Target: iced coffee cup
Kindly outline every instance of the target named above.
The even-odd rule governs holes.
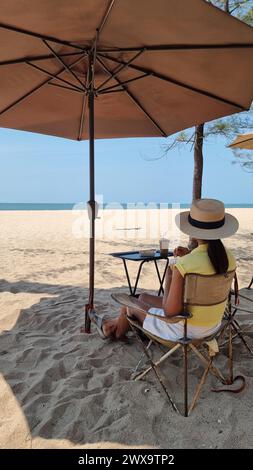
[[[162,257],[168,257],[169,241],[168,239],[162,238],[159,243],[160,243],[160,253]]]

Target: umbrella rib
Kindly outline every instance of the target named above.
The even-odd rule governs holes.
[[[79,90],[78,89],[63,85],[57,84],[50,82],[49,81],[48,85],[57,87],[66,89],[72,91],[76,92],[80,94],[84,94],[85,93],[83,90],[83,92]]]
[[[144,73],[151,73],[155,77],[159,79],[178,86],[210,98],[214,99],[223,103],[237,108],[241,110],[248,110],[243,106],[239,104],[218,96],[211,93],[186,84],[174,79],[154,71],[138,66],[132,64],[127,66],[130,68]],[[115,58],[109,57],[101,53],[100,56],[106,59],[119,64],[125,64],[124,60],[120,60]]]
[[[149,45],[145,46],[145,51],[156,52],[168,51],[193,50],[219,49],[236,49],[253,48],[253,43],[232,43],[230,44],[188,44],[154,45]],[[139,51],[143,48],[136,46],[131,47],[113,48],[99,48],[97,52],[100,53],[105,53],[126,52],[132,52]]]
[[[87,82],[87,86],[93,90],[94,91],[95,70],[95,66],[97,55],[97,48],[98,34],[99,34],[97,29],[96,32],[95,38],[93,42],[93,47],[92,45],[91,51],[93,55],[93,56],[91,64],[92,69],[91,82],[89,85]]]
[[[125,81],[120,83],[120,85],[119,84],[115,85],[105,88],[104,88],[97,94],[102,94],[107,91],[109,90],[113,90],[114,88],[118,88],[120,86],[123,86],[127,84],[138,80],[146,77],[152,75],[151,73],[145,73],[136,77]],[[98,91],[99,90],[96,90],[96,94]]]
[[[114,93],[121,92],[125,92],[125,89],[123,88],[121,89],[117,89],[113,90],[105,91],[102,93],[98,93],[103,95],[105,94]]]
[[[78,83],[82,86],[83,90],[85,90],[84,86],[82,82],[79,78],[69,67],[54,50],[46,40],[42,40],[43,42],[52,53],[54,56],[56,60],[58,60],[59,63],[64,66],[67,72],[78,81]]]
[[[81,114],[80,121],[78,136],[78,141],[81,141],[83,129],[84,127],[84,118],[86,106],[87,100],[87,94],[84,94],[83,98]]]
[[[59,44],[64,45],[78,49],[83,51],[85,53],[86,49],[76,44],[72,44],[71,42],[65,40],[61,40],[57,38],[50,36],[45,35],[38,33],[33,32],[25,29],[16,27],[2,23],[0,23],[0,28],[4,29],[18,33],[25,35],[34,37],[39,39],[43,39]]]
[[[17,59],[9,60],[0,62],[0,66],[9,65],[15,65],[21,63],[25,63],[28,61],[33,61],[33,62],[46,60],[48,59],[52,59],[54,58],[53,54],[47,54],[47,55],[24,57]],[[70,56],[74,56],[83,54],[83,51],[77,51],[79,52],[64,53],[58,55],[61,57]]]
[[[125,68],[140,56],[145,50],[144,48],[143,48],[128,61],[123,65],[121,65],[114,70],[112,74],[112,76],[108,77],[97,89],[96,91],[98,92],[102,87],[110,81],[117,75]]]
[[[91,83],[87,83],[87,88],[92,89],[90,88],[94,89],[94,82],[95,66],[97,54],[97,45],[99,37],[99,35],[101,32],[107,20],[115,2],[115,0],[109,0],[109,3],[104,15],[101,20],[100,25],[96,28],[96,32],[95,36],[93,40],[92,46],[90,49],[90,53],[92,56],[92,68]]]
[[[28,61],[25,63],[30,66],[34,68],[42,73],[48,75],[46,76],[50,76],[53,79],[58,80],[72,87],[73,88],[75,88],[80,91],[83,92],[85,91],[84,88],[81,88],[74,84],[66,80],[59,77],[55,77],[55,75],[48,71]],[[64,70],[65,72],[65,67]]]
[[[110,0],[109,3],[108,7],[105,13],[99,26],[96,31],[97,31],[98,36],[99,35],[104,27],[107,20],[114,5],[115,1],[116,0]]]
[[[119,86],[122,85],[123,88],[127,94],[136,105],[146,116],[159,131],[162,135],[163,137],[167,137],[167,133],[163,130],[153,117],[149,114],[138,100],[128,89],[127,87],[121,84],[120,80],[116,77],[113,78],[117,81]],[[104,69],[108,74],[112,75],[113,73],[103,62],[100,57],[100,55],[98,55],[97,59]]]
[[[82,106],[81,114],[80,119],[80,124],[79,126],[78,139],[76,140],[80,141],[82,137],[82,134],[84,126],[84,119],[87,102],[87,98],[88,94],[86,92],[83,97]],[[88,73],[86,76],[86,80],[85,87],[87,90],[88,82]]]
[[[18,104],[23,101],[45,85],[51,82],[52,78],[50,78],[41,83],[28,92],[23,95],[19,98],[7,106],[2,110],[0,112],[0,116],[2,115],[11,109]],[[79,58],[75,61],[69,66],[73,66],[80,62],[84,57]],[[55,79],[59,75],[65,71],[65,69],[60,70],[62,71],[57,72],[57,73],[54,77]]]

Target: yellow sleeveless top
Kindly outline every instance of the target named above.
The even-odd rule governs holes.
[[[179,271],[183,278],[186,273],[192,273],[208,275],[215,274],[215,271],[209,258],[207,250],[209,246],[206,244],[201,244],[190,253],[180,258],[175,266]],[[225,302],[219,304],[211,306],[189,306],[189,310],[193,317],[187,322],[193,326],[206,327],[211,327],[221,322],[222,317],[227,303]],[[232,253],[226,248],[229,264],[228,270],[230,271],[236,269],[236,261]]]

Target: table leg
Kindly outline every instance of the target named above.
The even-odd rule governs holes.
[[[130,293],[130,295],[135,296],[137,291],[138,285],[139,280],[143,264],[147,262],[151,260],[144,260],[140,263],[137,274],[136,280],[133,288],[131,285],[131,283],[126,261],[124,258],[122,258],[124,266],[126,276]],[[163,294],[164,292],[163,285],[165,278],[166,272],[169,262],[168,258],[166,264],[162,278],[161,276],[158,268],[157,261],[158,260],[154,259],[157,275],[159,281],[160,287],[159,286],[158,296],[160,296],[162,292]]]
[[[143,265],[146,261],[147,260],[143,260],[140,264],[137,275],[134,288],[133,290],[133,294],[131,294],[135,296],[138,285],[138,283],[141,271]]]
[[[252,277],[251,281],[248,287],[246,288],[250,289],[253,283],[253,277]]]
[[[155,265],[158,278],[160,286],[158,294],[159,296],[160,291],[163,292],[162,281],[159,270],[156,259],[154,259],[154,261]]]
[[[156,260],[155,261],[157,271],[159,280],[160,282],[160,286],[158,294],[158,296],[160,296],[162,292],[164,294],[163,284],[164,284],[165,277],[167,269],[169,264],[169,260],[167,259],[164,271],[162,278],[160,276],[160,272],[159,272]]]
[[[131,285],[128,271],[126,261],[123,257],[123,262],[124,266],[127,279],[130,292],[130,295],[133,295],[133,291]]]

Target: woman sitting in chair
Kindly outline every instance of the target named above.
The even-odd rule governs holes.
[[[168,267],[165,278],[165,288],[163,298],[147,293],[142,293],[137,300],[141,308],[155,315],[172,317],[183,311],[183,297],[184,277],[187,273],[191,273],[207,275],[220,274],[235,270],[236,264],[235,258],[229,250],[225,248],[221,240],[234,234],[238,229],[239,225],[236,218],[225,212],[224,204],[220,201],[212,199],[198,199],[193,202],[190,211],[182,212],[176,216],[176,224],[181,231],[196,240],[198,246],[190,252],[187,248],[179,247],[175,249],[174,256],[180,257],[179,261],[174,265],[172,270]],[[149,316],[142,312],[133,308],[127,308],[123,306],[120,311],[118,318],[108,319],[99,316],[95,313],[90,314],[91,320],[96,326],[102,338],[111,338],[122,339],[130,328],[127,315],[136,319],[143,327],[147,331],[163,339],[175,341],[183,336],[183,322],[169,324],[153,316]],[[188,338],[199,338],[210,335],[219,329],[226,304],[226,301],[217,305],[205,306],[190,306],[189,310],[193,317],[188,320]]]

